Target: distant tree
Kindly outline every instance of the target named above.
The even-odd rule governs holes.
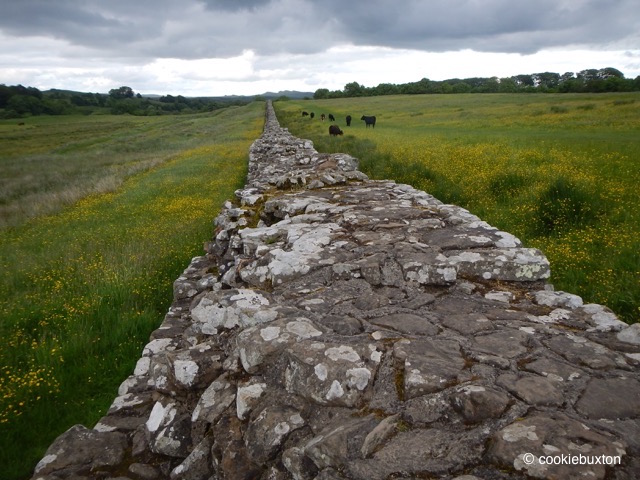
[[[356,82],[352,82],[345,85],[344,90],[344,96],[349,97],[355,97],[364,96],[365,92],[365,87]]]
[[[0,108],[5,108],[10,98],[13,94],[11,89],[12,88],[0,83]]]
[[[382,83],[372,89],[372,95],[376,96],[379,95],[393,95],[399,93],[398,85],[387,83]]]
[[[512,77],[515,82],[518,86],[525,87],[533,87],[534,85],[534,81],[531,74],[520,74],[513,77]]]
[[[21,116],[24,115],[38,115],[42,114],[44,110],[44,106],[39,98],[29,95],[13,95],[9,100],[7,104],[7,109],[12,111]]]
[[[471,90],[471,86],[467,83],[464,81],[460,81],[453,84],[453,93],[469,93]]]
[[[624,74],[618,70],[614,68],[610,67],[605,67],[607,68],[600,69],[598,72],[599,77],[604,79],[613,78],[611,77],[620,78],[624,79]]]
[[[313,96],[314,99],[325,99],[329,98],[329,89],[325,88],[321,88],[316,90]]]
[[[109,95],[111,98],[118,99],[134,98],[134,93],[132,89],[130,87],[126,86],[122,86],[117,89],[112,89],[109,91]]]
[[[499,93],[513,93],[518,91],[518,86],[515,80],[511,77],[509,78],[501,78],[499,81]]]
[[[535,86],[542,91],[555,89],[558,87],[560,80],[560,76],[558,73],[548,72],[538,73],[532,74]]]

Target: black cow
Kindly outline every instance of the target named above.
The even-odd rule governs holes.
[[[328,117],[329,121],[333,122],[335,121],[335,117],[331,114],[329,114]]]
[[[366,127],[367,129],[370,125],[374,128],[375,128],[376,118],[375,116],[367,116],[363,115],[361,118],[361,120],[365,121]]]
[[[329,128],[329,133],[332,137],[333,136],[343,135],[343,131],[336,125],[331,125]]]
[[[351,115],[347,115],[346,118],[346,125],[349,126],[351,125],[351,121],[352,119]]]
[[[313,112],[310,113],[310,118],[312,118],[313,119],[315,115],[315,113]]]
[[[321,121],[324,121],[326,117],[324,113],[322,113],[320,119],[321,117]]]
[[[309,114],[308,112],[304,111],[302,113],[303,118],[304,116],[308,116]]]

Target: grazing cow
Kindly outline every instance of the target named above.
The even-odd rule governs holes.
[[[351,125],[351,121],[352,119],[351,115],[347,115],[346,118],[346,125],[349,126]]]
[[[343,131],[336,125],[331,125],[329,128],[329,133],[332,137],[333,136],[343,135]]]
[[[310,113],[310,118],[312,118],[313,119],[315,115],[315,113],[313,112]]]
[[[326,118],[324,113],[322,113],[321,116],[321,121],[324,121],[325,119]]]
[[[328,117],[329,121],[333,122],[335,121],[335,117],[331,114],[329,114]]]
[[[366,127],[367,129],[370,125],[374,128],[375,128],[376,118],[375,116],[367,116],[363,115],[361,118],[361,120],[365,121]]]
[[[309,115],[309,113],[305,111],[304,111],[303,110],[302,115],[304,117]]]

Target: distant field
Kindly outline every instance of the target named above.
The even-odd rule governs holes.
[[[312,139],[318,151],[349,153],[360,159],[362,170],[373,178],[386,178],[409,184],[426,191],[443,201],[463,206],[490,224],[516,235],[528,246],[540,248],[552,263],[552,282],[556,288],[580,295],[585,301],[606,304],[628,323],[640,321],[640,116],[640,94],[518,94],[393,96],[303,101],[281,101],[274,104],[281,124],[297,136]],[[345,134],[341,137],[328,137],[328,122],[319,121],[320,113],[333,114]],[[365,128],[361,115],[376,115],[376,128]],[[303,110],[315,113],[315,120],[300,115]],[[352,127],[344,126],[347,113],[353,117]]]
[[[41,116],[18,120],[0,120],[0,168],[2,172],[0,179],[0,226],[17,225],[28,219],[47,213],[54,213],[88,195],[115,191],[127,177],[160,165],[184,149],[211,143],[210,126],[202,121],[202,115],[139,117],[124,115],[115,116],[109,115],[79,116]],[[207,118],[225,117],[224,109],[208,114]]]
[[[0,207],[2,222],[0,229],[0,476],[2,480],[27,478],[54,438],[76,422],[91,426],[104,414],[117,393],[117,387],[131,372],[151,331],[160,324],[172,299],[172,283],[213,234],[212,220],[225,202],[245,181],[249,145],[262,133],[264,103],[254,103],[245,107],[232,107],[209,114],[154,118],[121,116],[28,118],[23,127],[8,121],[0,122]]]

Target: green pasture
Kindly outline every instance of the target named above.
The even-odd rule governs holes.
[[[92,426],[105,412],[117,394],[117,387],[132,371],[151,332],[160,324],[172,299],[172,283],[213,235],[212,221],[225,200],[233,197],[233,191],[245,183],[249,145],[262,133],[264,103],[254,103],[244,107],[232,107],[207,114],[161,117],[101,116],[27,118],[22,126],[13,121],[0,121],[0,219],[0,266],[3,274],[0,280],[0,475],[4,479],[29,478],[36,463],[55,437],[76,423]]]
[[[636,93],[610,94],[499,94],[384,96],[321,100],[281,101],[274,104],[281,124],[297,136],[311,139],[319,151],[348,153],[360,159],[360,168],[372,178],[396,180],[424,190],[444,202],[462,206],[494,226],[518,236],[526,246],[541,248],[552,264],[552,282],[556,288],[580,295],[585,301],[607,305],[629,324],[640,320],[640,108],[640,95]],[[344,135],[336,137],[328,136],[328,122],[318,119],[322,113],[333,114]],[[365,128],[361,115],[376,115],[376,128]],[[302,110],[315,113],[315,118],[301,117]],[[353,118],[350,128],[345,125],[346,114]]]

